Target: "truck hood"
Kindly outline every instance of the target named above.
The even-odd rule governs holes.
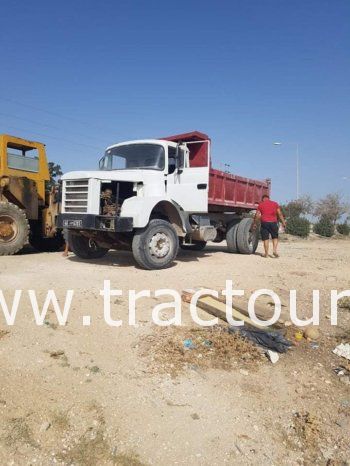
[[[95,171],[75,171],[69,172],[63,175],[61,180],[66,180],[87,179],[92,178],[102,180],[120,181],[141,182],[145,181],[145,179],[149,180],[151,178],[159,178],[160,172],[155,172],[151,170],[123,170],[103,171],[97,170]]]

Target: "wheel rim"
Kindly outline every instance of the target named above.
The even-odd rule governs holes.
[[[151,255],[156,257],[157,258],[161,259],[165,257],[166,257],[170,250],[170,240],[168,236],[164,233],[159,232],[152,236],[152,237],[149,243],[149,248]]]
[[[90,239],[89,240],[88,244],[90,249],[94,251],[97,251],[97,247],[98,249],[96,242],[94,240]]]
[[[0,218],[0,243],[8,243],[13,242],[16,238],[18,234],[18,227],[16,222],[14,218],[8,215],[1,215]]]

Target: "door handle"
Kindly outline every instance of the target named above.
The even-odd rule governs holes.
[[[207,184],[205,183],[201,183],[203,184],[197,184],[197,189],[202,190],[206,189],[207,188]]]

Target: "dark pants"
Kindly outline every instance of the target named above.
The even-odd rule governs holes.
[[[279,226],[278,222],[262,222],[261,225],[261,237],[264,241],[269,239],[270,235],[272,239],[276,239],[278,238],[278,234]]]

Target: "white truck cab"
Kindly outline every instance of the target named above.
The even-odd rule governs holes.
[[[181,144],[164,140],[146,139],[119,143],[108,147],[99,162],[99,170],[69,172],[62,177],[62,207],[58,226],[69,230],[70,244],[74,252],[79,256],[85,258],[101,257],[110,249],[131,245],[136,261],[145,268],[161,268],[168,265],[176,255],[180,238],[185,245],[185,237],[190,240],[189,247],[198,239],[197,245],[216,237],[216,230],[207,222],[206,228],[201,228],[202,235],[196,235],[189,221],[189,216],[193,214],[208,214],[209,156],[205,166],[190,167],[189,150],[186,143]],[[137,239],[150,228],[154,228],[155,234],[149,237],[147,244]]]

